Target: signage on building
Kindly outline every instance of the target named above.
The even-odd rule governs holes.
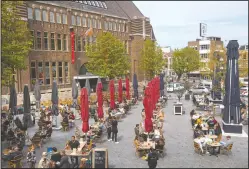
[[[200,23],[200,37],[205,37],[207,34],[207,24],[203,23]]]

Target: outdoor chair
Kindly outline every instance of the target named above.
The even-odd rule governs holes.
[[[196,153],[201,154],[201,149],[198,143],[194,142],[194,149]]]
[[[38,136],[34,136],[31,140],[32,144],[36,147],[42,148],[41,147],[41,141],[42,141],[40,137]]]
[[[229,154],[229,152],[230,154],[233,146],[233,144],[229,144],[229,145],[225,147],[221,147],[221,149],[224,154],[225,151],[228,156]]]
[[[61,122],[63,132],[64,131],[68,131],[69,129],[69,123]]]
[[[8,163],[8,168],[22,168],[22,163],[23,155],[21,154],[16,156],[15,156],[13,160],[9,160]]]
[[[164,156],[164,146],[159,146],[156,148],[156,152],[157,152],[159,156],[163,158]]]

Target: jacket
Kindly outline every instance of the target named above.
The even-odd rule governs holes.
[[[51,155],[51,160],[55,162],[59,162],[61,160],[61,156],[59,152],[57,152]]]
[[[115,119],[113,122],[112,120],[112,132],[117,133],[118,133],[118,128],[117,127],[118,123]]]
[[[150,168],[156,168],[157,164],[158,156],[156,152],[151,152],[153,153],[149,153],[148,156],[148,164]]]
[[[67,156],[63,156],[60,161],[59,167],[62,168],[70,168],[69,157]]]

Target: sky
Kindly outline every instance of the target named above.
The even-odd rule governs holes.
[[[207,23],[207,36],[214,36],[221,37],[225,45],[227,44],[229,40],[238,40],[240,45],[247,44],[248,42],[248,1],[178,1],[133,1],[135,4],[143,14],[144,16],[149,17],[158,43],[161,47],[167,46],[171,46],[173,49],[178,48],[186,47],[188,42],[189,41],[193,41],[199,38],[199,23]]]

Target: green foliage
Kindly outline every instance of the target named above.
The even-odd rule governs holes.
[[[128,59],[128,55],[126,54],[126,50],[122,42],[111,34],[112,33],[109,32],[98,35],[96,39],[96,43],[88,44],[86,47],[86,55],[89,59],[89,60],[86,65],[88,71],[96,75],[104,77],[108,77],[111,79],[125,75],[126,75],[130,67],[130,64]]]
[[[172,68],[177,75],[178,76],[178,80],[181,78],[182,74],[191,72],[199,69],[200,65],[200,57],[198,52],[192,48],[186,47],[186,48],[174,50],[173,55]]]
[[[144,71],[147,78],[152,79],[155,75],[159,74],[166,65],[166,61],[163,58],[163,53],[160,47],[154,42],[148,39],[144,41],[143,49],[141,53],[141,58],[139,66]]]
[[[30,33],[28,29],[27,22],[22,20],[18,14],[18,10],[15,6],[21,5],[24,1],[2,1],[1,12],[1,37],[2,42],[1,65],[1,69],[2,73],[1,78],[1,82],[2,86],[10,86],[15,81],[12,77],[16,70],[21,69],[26,69],[25,61],[28,56],[32,43]]]

